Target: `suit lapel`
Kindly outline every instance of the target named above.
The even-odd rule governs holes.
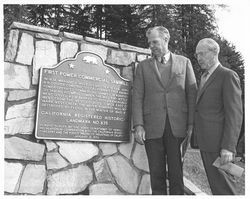
[[[219,65],[209,78],[205,83],[201,90],[198,90],[196,102],[197,104],[199,100],[204,92],[214,79],[215,79],[219,72],[221,68],[221,65]]]
[[[171,67],[170,70],[170,78],[168,82],[166,87],[164,85],[162,81],[160,73],[157,66],[156,60],[153,58],[151,58],[150,63],[151,66],[154,66],[152,67],[155,74],[161,85],[164,89],[167,88],[168,89],[171,83],[174,78],[176,72],[177,74],[178,70],[178,58],[177,60],[175,54],[171,53],[170,55],[170,59],[172,59],[172,63],[170,67]]]
[[[169,80],[166,88],[168,89],[171,83],[174,78],[175,74],[177,71],[178,64],[176,63],[178,62],[175,55],[172,53],[170,55],[170,59],[172,59],[172,63],[170,67],[170,78]]]
[[[164,85],[162,81],[160,73],[157,66],[156,61],[153,57],[150,61],[150,65],[151,67],[149,68],[153,68],[153,71],[157,77],[157,78],[163,88],[164,86]]]

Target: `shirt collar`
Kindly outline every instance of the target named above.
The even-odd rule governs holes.
[[[163,57],[165,58],[165,62],[168,62],[170,58],[171,53],[170,52],[169,50]],[[159,61],[160,63],[161,61],[161,57],[157,58],[155,55],[155,59]]]
[[[210,70],[207,71],[209,76],[210,75],[216,70],[216,69],[219,65],[221,63],[216,63],[215,65],[208,69]]]
[[[170,58],[170,51],[168,51],[164,56],[166,62],[168,62]]]

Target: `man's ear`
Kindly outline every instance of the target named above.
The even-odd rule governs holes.
[[[168,38],[164,38],[164,41],[167,43],[169,43]]]

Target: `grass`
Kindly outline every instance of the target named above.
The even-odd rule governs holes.
[[[195,149],[188,148],[186,153],[185,156],[184,162],[183,169],[184,176],[188,179],[194,184],[201,190],[207,194],[212,195],[207,179],[206,175],[201,158],[199,150]],[[245,193],[245,173],[244,173],[241,178],[237,179],[236,188],[239,195],[244,195]],[[245,167],[244,163],[240,162],[237,162],[238,165],[244,168]]]

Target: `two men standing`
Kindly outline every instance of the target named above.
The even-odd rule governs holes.
[[[193,69],[190,60],[182,56],[171,53],[168,49],[168,45],[170,37],[168,30],[161,26],[156,26],[148,30],[146,34],[150,48],[152,52],[152,58],[142,61],[137,68],[133,88],[133,96],[132,100],[133,114],[133,122],[135,130],[135,137],[138,142],[145,145],[149,165],[152,193],[157,195],[166,194],[166,160],[168,167],[169,191],[171,195],[184,195],[184,190],[182,165],[180,149],[180,145],[185,136],[190,135],[195,129],[195,137],[200,148],[205,168],[213,194],[227,194],[226,190],[231,186],[224,174],[216,173],[212,165],[213,161],[221,154],[222,163],[226,163],[233,160],[233,154],[234,153],[242,118],[239,79],[234,72],[219,65],[218,58],[219,49],[211,44],[211,39],[201,40],[196,49],[196,53],[198,61],[201,66],[207,73],[203,75],[199,90],[197,95],[197,85]],[[222,179],[216,184],[217,179]],[[224,175],[224,178],[218,175]],[[235,192],[231,190],[231,194]]]

